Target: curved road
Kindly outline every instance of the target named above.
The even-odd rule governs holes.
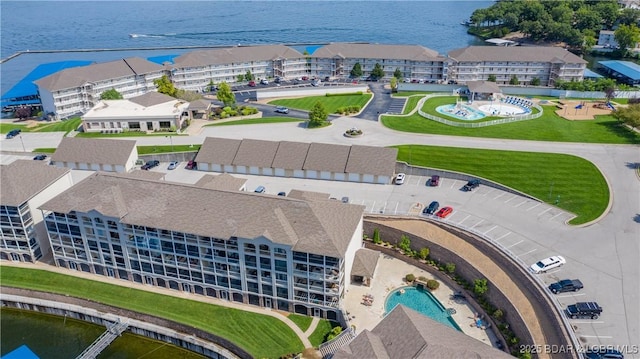
[[[296,123],[211,127],[205,127],[198,136],[173,136],[173,144],[203,143],[205,137],[247,138],[279,141],[280,140],[385,146],[400,144],[418,144],[457,147],[571,154],[590,160],[602,171],[611,189],[612,202],[609,211],[595,223],[580,227],[569,226],[555,221],[545,220],[543,216],[536,216],[523,207],[483,213],[481,204],[472,213],[486,220],[499,224],[522,238],[518,246],[528,245],[531,249],[522,253],[520,258],[528,263],[553,254],[562,254],[569,263],[558,270],[542,275],[545,282],[572,277],[585,281],[585,289],[577,294],[556,296],[562,307],[575,302],[596,300],[605,310],[600,320],[570,320],[584,345],[612,345],[624,352],[626,358],[639,358],[640,326],[640,182],[635,169],[640,163],[640,147],[635,145],[616,145],[549,142],[445,136],[399,132],[386,128],[376,121],[377,112],[385,113],[384,104],[391,101],[381,85],[373,84],[374,102],[358,116],[369,119],[341,117],[333,120],[333,125],[322,129],[307,130]],[[23,142],[27,151],[37,147],[56,147],[61,138],[61,134],[35,134],[23,133]],[[138,145],[168,144],[164,137],[149,136],[136,138]],[[0,144],[3,150],[22,151],[21,141],[1,139]],[[357,126],[364,131],[364,137],[352,139],[343,136],[344,130]]]

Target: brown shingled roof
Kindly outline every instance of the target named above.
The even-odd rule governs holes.
[[[391,148],[367,146],[353,145],[351,148],[347,162],[345,172],[350,173],[356,173],[376,175],[384,175],[393,176],[395,169],[395,165],[398,150],[395,148]]]
[[[236,154],[232,164],[237,165],[264,167],[269,168],[271,167],[277,151],[279,143],[274,141],[270,141],[250,139],[243,139]]]
[[[330,198],[330,194],[321,192],[307,191],[292,189],[287,195],[287,197],[292,198],[304,200],[327,200]]]
[[[204,141],[195,159],[196,162],[211,163],[226,165],[231,165],[242,141],[241,140],[221,138],[207,137]]]
[[[297,59],[304,58],[304,55],[292,48],[282,45],[263,45],[259,46],[234,47],[192,51],[175,58],[173,67],[178,68],[194,66],[202,66],[219,64],[242,63],[254,61],[265,61],[279,59]]]
[[[310,144],[308,143],[284,141],[280,141],[279,145],[272,164],[273,168],[281,168],[291,170],[302,170],[309,148]]]
[[[199,180],[195,184],[195,186],[205,188],[221,190],[236,191],[240,190],[245,184],[247,180],[243,178],[235,177],[226,173],[218,175],[212,175],[206,174]]]
[[[151,91],[141,95],[128,99],[129,101],[137,104],[144,107],[148,107],[169,102],[176,101],[176,98],[154,91]]]
[[[0,165],[0,204],[10,206],[18,206],[27,201],[45,189],[50,185],[71,171],[65,168],[59,168],[55,166],[51,166],[41,161],[25,160],[17,160],[7,165]]]
[[[87,212],[94,210],[104,215],[118,218],[124,223],[225,239],[234,236],[246,238],[257,238],[263,236],[276,243],[292,244],[293,250],[342,258],[362,218],[364,207],[345,204],[335,201],[309,202],[278,196],[259,195],[252,192],[224,191],[201,188],[195,186],[123,177],[97,172],[41,206],[42,209],[63,213],[72,211]]]
[[[469,46],[469,47],[453,50],[448,53],[449,57],[459,62],[505,61],[522,62],[557,62],[581,64],[585,64],[588,62],[565,49],[559,47],[527,46],[506,47],[500,46]]]
[[[438,52],[419,45],[399,45],[377,44],[347,43],[333,43],[321,47],[314,51],[312,57],[317,58],[330,58],[338,56],[343,58],[372,59],[403,59],[415,61],[425,61],[444,60],[444,57],[439,55]]]
[[[328,171],[333,172],[344,173],[346,168],[347,160],[350,150],[350,146],[320,143],[311,143],[307,155],[303,168],[305,170]]]
[[[380,254],[378,251],[376,251],[364,248],[361,248],[356,251],[352,268],[351,275],[361,276],[366,277],[373,277],[377,266]]]
[[[499,87],[495,82],[487,81],[467,81],[466,84],[470,91],[476,93],[502,93]]]
[[[132,151],[136,151],[136,140],[106,139],[99,139],[72,137],[64,137],[55,152],[51,157],[51,161],[62,162],[90,163],[120,165],[125,166],[131,155]]]

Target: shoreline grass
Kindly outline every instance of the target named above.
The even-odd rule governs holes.
[[[569,223],[575,225],[587,223],[596,219],[606,210],[610,197],[609,189],[604,177],[594,164],[580,157],[565,154],[475,149],[417,145],[401,145],[392,147],[398,148],[398,160],[425,167],[461,172],[481,177],[504,185],[535,197],[577,215]]]
[[[260,358],[278,358],[289,353],[299,352],[303,350],[303,344],[294,332],[283,322],[273,317],[207,303],[179,298],[106,283],[89,280],[41,270],[1,266],[0,277],[3,286],[17,287],[78,297],[171,320],[204,330],[227,339],[249,352],[252,356]]]

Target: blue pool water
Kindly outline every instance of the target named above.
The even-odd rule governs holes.
[[[456,108],[457,104],[450,104],[436,107],[436,111],[442,114],[456,118],[462,120],[468,121],[472,121],[480,119],[486,117],[486,116],[483,112],[468,106],[460,106]]]
[[[388,296],[385,303],[385,313],[389,313],[396,305],[401,304],[419,312],[422,314],[462,332],[460,328],[447,312],[443,305],[428,291],[418,289],[414,287],[402,287],[391,292]],[[404,293],[400,292],[404,289]]]

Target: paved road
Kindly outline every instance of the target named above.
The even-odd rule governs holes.
[[[202,143],[205,137],[212,136],[240,139],[244,138],[384,146],[399,144],[425,144],[443,146],[573,154],[593,162],[603,173],[611,189],[612,197],[611,209],[596,223],[581,227],[568,226],[563,223],[570,215],[548,205],[535,203],[485,187],[465,196],[456,189],[462,184],[445,180],[437,193],[421,185],[425,179],[410,176],[404,186],[363,185],[320,181],[305,181],[298,184],[300,189],[330,192],[339,198],[344,195],[366,206],[368,211],[391,213],[409,213],[411,205],[437,199],[454,206],[456,210],[447,220],[456,225],[474,230],[501,244],[524,262],[529,263],[553,254],[562,254],[568,259],[568,265],[540,276],[546,284],[562,278],[580,278],[585,284],[585,289],[576,294],[564,294],[556,297],[562,307],[577,301],[597,300],[605,309],[599,320],[570,320],[579,338],[587,345],[627,345],[625,358],[640,358],[636,352],[640,343],[640,182],[634,169],[640,162],[639,146],[543,142],[428,135],[398,132],[383,127],[378,122],[359,118],[338,118],[333,121],[333,125],[322,129],[307,130],[294,123],[214,127],[205,128],[199,136],[173,137],[174,144]],[[56,147],[61,138],[60,134],[34,134],[24,133],[23,142],[27,151],[37,147]],[[269,188],[280,186],[284,189],[293,179],[259,177],[248,181],[248,187],[264,183]],[[0,146],[3,150],[23,151],[19,139],[9,140],[1,139]],[[343,132],[353,126],[364,130],[364,136],[355,139],[343,137]],[[149,136],[136,139],[140,146],[162,143],[167,139]],[[383,98],[376,93],[376,100]]]

